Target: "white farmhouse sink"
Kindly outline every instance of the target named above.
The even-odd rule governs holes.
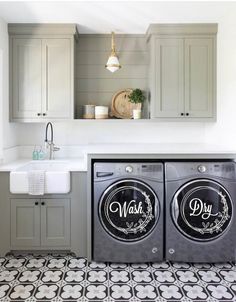
[[[15,170],[10,173],[10,192],[14,194],[28,194],[29,183],[28,182],[28,172],[40,170],[41,171],[45,171],[45,194],[64,194],[70,192],[70,174],[68,166],[70,165],[65,161],[56,161],[32,161],[22,166]]]

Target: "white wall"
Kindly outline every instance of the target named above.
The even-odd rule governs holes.
[[[3,107],[3,51],[0,46],[0,120],[2,120],[3,115],[2,111]],[[3,158],[3,134],[2,127],[0,127],[0,163]]]
[[[17,145],[17,124],[9,124],[9,88],[9,67],[8,60],[9,62],[8,49],[8,38],[7,23],[0,18],[0,49],[2,52],[2,61],[3,65],[2,72],[2,90],[0,93],[0,107],[1,105],[0,114],[0,145],[5,149],[13,147]],[[1,100],[1,95],[2,97],[2,103]]]
[[[159,142],[210,143],[225,146],[226,149],[236,149],[236,4],[222,4],[221,8],[214,3],[209,3],[204,9],[195,3],[191,7],[191,3],[186,3],[186,8],[183,10],[185,3],[181,4],[182,9],[177,9],[178,13],[168,15],[167,11],[163,12],[161,22],[217,22],[219,25],[217,59],[217,70],[218,77],[217,84],[218,106],[218,119],[216,123],[164,123],[142,122],[138,123],[114,122],[113,123],[99,122],[76,121],[65,123],[55,123],[55,140],[58,145],[73,145],[87,143],[114,142]],[[32,145],[42,143],[44,136],[44,125],[30,125],[26,124],[19,127],[19,143],[23,145]],[[178,7],[179,3],[171,3],[171,11],[174,11],[173,5]],[[156,20],[150,20],[151,23]]]

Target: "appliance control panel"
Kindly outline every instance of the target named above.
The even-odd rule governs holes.
[[[234,180],[236,180],[236,163],[231,161],[227,162],[228,161],[222,162],[201,162],[172,162],[166,163],[166,180],[176,180],[180,178],[187,177],[194,177],[198,176],[205,177],[216,177]]]
[[[94,165],[94,179],[98,179],[121,177],[146,177],[161,180],[163,180],[163,165],[162,163],[138,162],[95,162]]]

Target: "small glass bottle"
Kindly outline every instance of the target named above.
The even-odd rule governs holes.
[[[32,159],[34,160],[38,160],[39,158],[38,159],[39,155],[38,157],[39,154],[35,145],[34,150],[32,154]]]
[[[44,160],[45,156],[45,154],[42,148],[42,146],[40,146],[40,151],[38,153],[38,159],[40,160]]]

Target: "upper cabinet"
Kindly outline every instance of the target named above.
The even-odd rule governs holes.
[[[149,27],[147,34],[148,43],[150,54],[149,77],[150,107],[150,114],[151,118],[170,121],[186,120],[193,121],[199,121],[203,120],[216,121],[216,42],[217,24],[184,24],[180,25],[176,24],[168,24],[156,25],[154,24]]]
[[[74,116],[74,60],[75,38],[77,35],[77,30],[75,25],[66,24],[54,25],[56,24],[46,25],[9,24],[10,44],[10,121],[44,121],[48,119],[72,119]]]

